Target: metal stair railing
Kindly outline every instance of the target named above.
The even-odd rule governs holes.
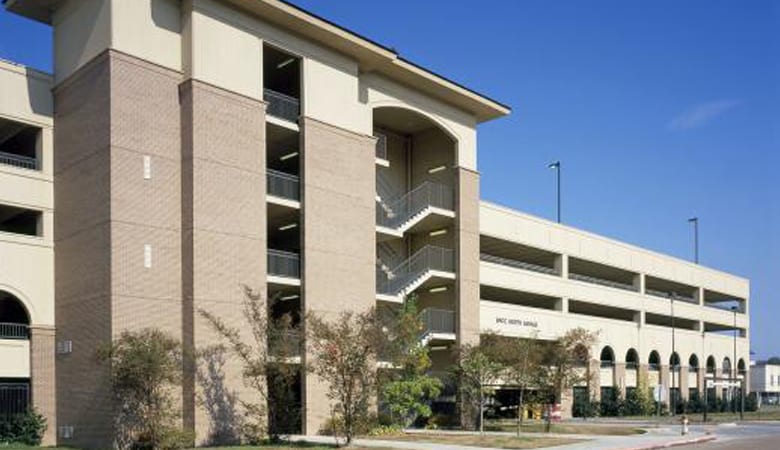
[[[267,269],[268,274],[278,276],[297,279],[300,278],[300,256],[296,253],[270,249],[269,248],[267,257],[268,271]]]
[[[426,308],[421,313],[420,318],[423,323],[423,336],[432,333],[455,333],[455,318],[454,311],[434,308]]]
[[[398,228],[413,217],[428,207],[435,207],[450,211],[454,210],[453,188],[440,184],[426,181],[414,189],[393,202],[386,203],[384,207],[377,208],[377,224],[389,228]]]
[[[300,184],[299,177],[279,171],[271,169],[267,169],[266,177],[267,179],[267,195],[269,195],[297,201],[300,200]]]
[[[264,88],[264,100],[268,102],[267,111],[268,114],[291,122],[297,122],[300,114],[300,101],[295,98],[267,88]]]
[[[391,271],[395,275],[391,278],[377,276],[377,291],[382,294],[393,295],[398,295],[406,288],[426,273],[433,270],[437,271],[454,273],[454,252],[450,249],[433,246],[428,245],[420,249],[413,255]]]

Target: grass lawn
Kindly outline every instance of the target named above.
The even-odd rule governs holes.
[[[570,444],[583,441],[578,439],[547,437],[524,437],[487,435],[483,436],[466,434],[460,434],[410,433],[405,434],[390,435],[372,438],[370,439],[386,440],[449,444],[480,447],[487,447],[509,449],[533,449]]]
[[[200,448],[197,450],[286,450],[295,449],[318,450],[332,450],[336,448],[335,445],[316,444],[296,442],[286,444],[272,444],[257,446],[242,446],[226,447]],[[78,450],[66,447],[34,447],[17,444],[4,445],[0,443],[0,450]],[[373,447],[369,449],[365,447],[351,446],[349,450],[394,450],[392,449]]]
[[[748,421],[780,421],[780,408],[766,408],[760,411],[745,412],[743,416],[743,420]],[[652,422],[671,423],[679,423],[680,415],[674,416],[662,416],[660,419],[656,416],[638,416],[620,417],[614,419],[618,420],[632,420]],[[718,413],[708,413],[708,423],[718,423],[739,421],[739,413],[727,412],[720,412]],[[700,413],[692,413],[686,414],[692,423],[701,423],[704,415]]]
[[[586,434],[601,435],[624,436],[640,434],[644,434],[646,431],[631,425],[620,425],[608,424],[586,423],[568,423],[552,423],[550,432],[564,434]],[[486,422],[486,431],[496,431],[515,432],[517,428],[516,423],[510,419],[506,421],[494,421]],[[545,432],[545,423],[538,421],[525,421],[521,427],[521,432],[534,433],[541,433]]]

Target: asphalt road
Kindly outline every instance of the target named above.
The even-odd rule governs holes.
[[[718,436],[718,440],[702,444],[688,446],[682,447],[686,449],[699,449],[714,450],[718,449],[761,450],[780,450],[780,423],[773,423],[763,424],[744,424],[733,426],[724,425],[713,427],[712,431]]]

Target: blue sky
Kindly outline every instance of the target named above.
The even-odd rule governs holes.
[[[701,0],[638,2],[615,1],[479,0],[396,0],[392,2],[296,0],[299,5],[399,51],[403,56],[514,107],[512,116],[480,126],[479,157],[483,198],[553,219],[555,214],[555,177],[546,164],[560,158],[563,166],[563,221],[568,224],[682,258],[692,258],[692,230],[686,220],[693,215],[700,218],[701,263],[752,279],[752,346],[758,357],[780,353],[780,215],[780,2],[770,0],[736,1]],[[51,33],[47,28],[2,12],[0,16],[0,57],[48,70],[51,66]]]

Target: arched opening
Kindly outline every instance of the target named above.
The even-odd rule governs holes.
[[[457,143],[453,137],[437,123],[425,115],[409,109],[388,106],[375,108],[373,113],[374,135],[377,139],[376,154],[377,160],[384,163],[377,165],[377,193],[380,203],[388,204],[417,189],[428,189],[437,192],[437,197],[430,200],[442,203],[434,206],[447,210],[454,210],[453,191],[456,179]]]
[[[714,357],[715,356],[710,356],[707,358],[706,369],[707,374],[711,374],[714,375],[716,371],[716,361]]]
[[[610,346],[605,346],[602,350],[600,356],[600,363],[602,368],[607,367],[611,367],[615,365],[615,357],[614,352]]]
[[[724,357],[722,364],[722,370],[723,374],[728,376],[732,376],[732,366],[731,361],[729,357]]]
[[[738,373],[739,375],[744,376],[746,373],[746,365],[744,359],[740,358],[738,361],[737,367]]]
[[[675,372],[679,372],[680,368],[680,360],[679,355],[675,352],[670,356],[669,361],[670,370]]]
[[[688,362],[690,372],[697,372],[699,369],[699,361],[698,357],[694,354],[690,354],[692,355],[689,358],[689,364]]]
[[[626,361],[626,369],[637,369],[639,366],[639,357],[638,352],[632,348],[627,351],[625,359]]]
[[[29,339],[29,333],[30,317],[26,309],[20,300],[12,294],[4,291],[0,291],[0,339]]]
[[[0,416],[6,416],[20,414],[26,412],[30,403],[30,368],[20,361],[29,361],[29,342],[23,342],[30,339],[29,329],[30,321],[30,315],[20,300],[8,292],[0,291],[0,342],[4,341],[0,347],[0,391]]]
[[[661,361],[659,353],[657,351],[653,350],[650,354],[648,360],[649,369],[653,371],[657,371],[660,370],[660,361]]]
[[[699,378],[698,374],[699,370],[699,359],[695,354],[691,354],[688,361],[689,370],[688,375],[689,401],[697,401],[699,398]]]

